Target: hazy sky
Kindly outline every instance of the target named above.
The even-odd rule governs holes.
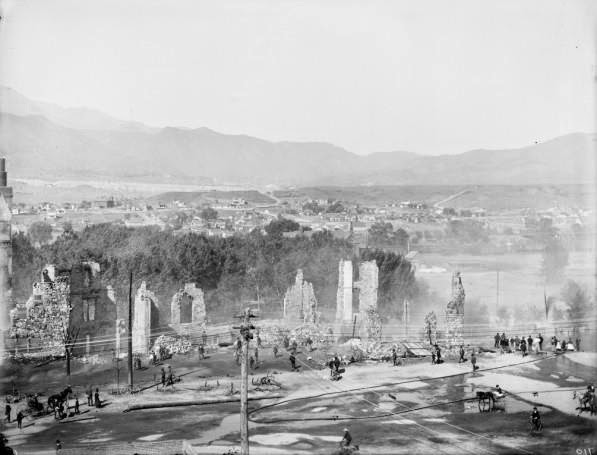
[[[331,142],[357,153],[403,150],[434,154],[460,152],[475,148],[493,148],[521,146],[575,131],[594,131],[595,83],[595,31],[596,1],[550,0],[468,0],[354,1],[264,0],[0,0],[3,18],[0,27],[0,82],[31,98],[64,105],[92,107],[120,118],[137,120],[154,126],[205,126],[226,133],[242,133],[273,140],[318,140]]]

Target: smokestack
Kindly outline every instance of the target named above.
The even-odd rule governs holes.
[[[6,163],[6,159],[4,158],[0,158],[0,187],[6,187],[7,185],[7,180]]]

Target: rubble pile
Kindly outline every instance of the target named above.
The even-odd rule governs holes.
[[[309,338],[312,342],[313,346],[321,345],[327,343],[329,339],[327,334],[317,325],[313,324],[304,324],[291,330],[290,334],[290,338],[296,340],[298,345],[305,345]]]
[[[59,355],[64,353],[63,337],[65,327],[68,327],[71,308],[69,297],[70,282],[66,279],[60,276],[55,282],[35,283],[33,295],[26,304],[26,318],[15,318],[10,329],[10,336],[14,338],[27,338],[36,339],[43,348],[44,353],[50,355]]]
[[[160,335],[155,341],[152,350],[156,354],[160,352],[160,348],[164,349],[170,354],[185,354],[191,352],[191,344],[190,340],[186,337],[165,335]]]
[[[259,336],[261,339],[263,345],[270,346],[276,345],[280,346],[283,344],[284,336],[288,334],[288,329],[281,328],[280,325],[259,325]]]
[[[368,359],[373,360],[388,360],[392,358],[392,349],[396,348],[400,356],[400,344],[393,344],[383,343],[379,341],[369,342],[364,342],[359,339],[351,339],[342,345],[343,350],[347,350],[351,353],[348,356],[352,355],[356,361],[360,361]]]

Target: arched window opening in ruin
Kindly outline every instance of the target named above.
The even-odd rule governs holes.
[[[180,323],[192,323],[192,305],[193,301],[192,297],[187,294],[184,294],[181,299],[180,304]]]

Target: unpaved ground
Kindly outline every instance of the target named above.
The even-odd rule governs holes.
[[[269,370],[282,371],[274,376],[285,388],[280,393],[292,401],[253,413],[250,428],[252,453],[333,453],[344,427],[349,427],[355,442],[361,446],[361,453],[483,453],[490,454],[521,453],[575,453],[576,448],[595,448],[596,419],[588,416],[577,417],[571,390],[581,389],[594,380],[597,370],[584,352],[537,361],[539,357],[525,357],[523,365],[498,368],[523,361],[519,354],[481,355],[478,363],[481,369],[499,368],[472,374],[469,364],[448,363],[433,366],[426,360],[414,360],[401,367],[371,362],[349,366],[344,378],[338,382],[329,381],[327,370],[312,369],[301,355],[302,373],[289,373],[286,356],[275,359],[265,352],[266,361],[257,372],[262,374]],[[221,350],[204,361],[182,356],[170,362],[177,374],[185,374],[173,391],[159,391],[153,386],[138,395],[111,396],[106,392],[115,372],[102,367],[78,366],[71,382],[81,401],[83,414],[58,423],[52,416],[25,420],[23,430],[19,431],[14,424],[7,424],[3,430],[19,454],[52,453],[56,438],[63,442],[63,454],[106,453],[113,454],[172,454],[181,452],[183,439],[198,453],[221,453],[238,446],[239,430],[237,403],[122,412],[131,404],[173,401],[227,396],[231,382],[238,391],[238,367],[233,366],[230,350]],[[29,367],[14,373],[15,385],[23,391],[45,389],[54,391],[64,385],[62,365],[48,365],[36,369]],[[480,413],[476,401],[465,401],[478,391],[499,384],[509,392],[501,411]],[[83,387],[90,383],[99,386],[107,405],[101,409],[89,408],[84,404]],[[528,416],[533,404],[539,405],[546,431],[537,436],[528,435]],[[136,380],[149,387],[160,368],[153,367],[136,373]],[[284,400],[251,402],[250,409]]]

